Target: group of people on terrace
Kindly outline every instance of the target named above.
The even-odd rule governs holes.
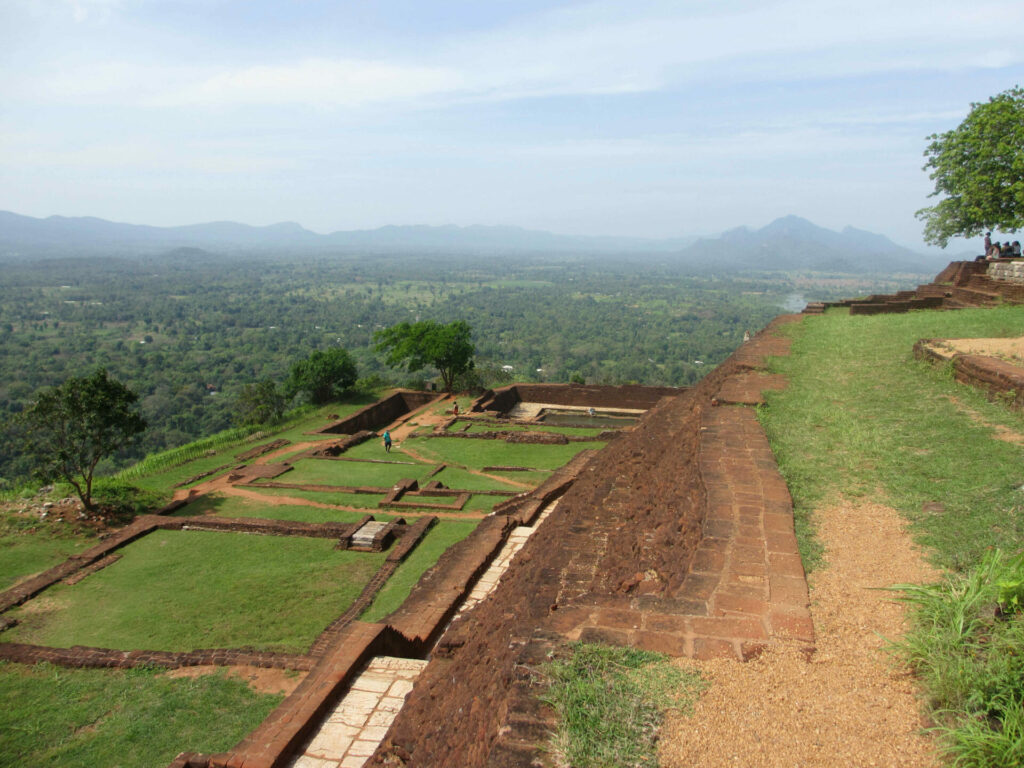
[[[1019,241],[1009,242],[1001,244],[997,241],[993,242],[991,239],[991,232],[987,232],[984,239],[985,254],[983,259],[992,260],[1000,258],[1020,258],[1022,254],[1021,245]]]

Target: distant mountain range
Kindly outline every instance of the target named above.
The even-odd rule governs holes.
[[[262,252],[470,253],[555,253],[657,255],[658,259],[698,268],[702,265],[750,270],[823,270],[853,272],[930,272],[950,258],[923,255],[896,244],[884,236],[848,227],[840,232],[825,229],[797,216],[785,216],[760,229],[736,228],[714,238],[654,239],[563,235],[508,226],[387,226],[371,230],[341,231],[320,235],[291,222],[259,227],[231,222],[216,222],[176,227],[159,227],[119,223],[91,217],[73,218],[54,216],[42,219],[0,211],[0,256],[19,258],[112,255],[184,255],[183,249],[201,248],[215,253]]]

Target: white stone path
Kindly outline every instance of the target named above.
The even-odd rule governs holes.
[[[515,556],[519,552],[536,529],[557,506],[559,500],[555,500],[547,506],[535,522],[534,527],[522,526],[514,528],[501,550],[485,572],[481,576],[456,614],[456,618],[472,609],[480,602],[486,599],[496,588],[503,574],[508,568]]]
[[[350,689],[304,748],[304,752],[290,763],[290,768],[361,768],[377,748],[401,708],[417,677],[428,661],[381,656],[374,658],[354,681]],[[456,617],[470,610],[492,593],[512,561],[529,537],[558,504],[556,500],[545,508],[532,527],[521,526],[514,529],[499,554],[480,578],[458,611]]]
[[[303,753],[291,763],[291,768],[361,768],[374,752],[401,708],[407,694],[412,690],[413,683],[428,661],[381,656],[373,659],[355,680],[350,689],[306,746]]]

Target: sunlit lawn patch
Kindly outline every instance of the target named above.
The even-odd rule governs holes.
[[[447,467],[440,472],[432,476],[429,480],[437,480],[449,488],[455,489],[478,490],[506,490],[518,492],[525,490],[522,486],[485,476],[476,474],[457,467]]]
[[[415,451],[426,458],[463,465],[478,469],[490,465],[521,466],[542,469],[553,469],[563,466],[583,449],[601,449],[606,445],[602,442],[583,442],[560,445],[547,445],[523,443],[508,443],[502,440],[487,440],[456,438],[415,439]]]
[[[348,607],[383,561],[384,554],[336,551],[332,540],[206,532],[156,531],[121,549],[122,559],[73,586],[58,585],[13,612],[23,623],[3,634],[3,640],[64,647],[82,645],[128,649],[188,650],[206,648],[251,646],[272,651],[304,652],[319,632]]]
[[[813,544],[803,525],[814,506],[833,495],[866,496],[898,508],[913,521],[918,540],[935,548],[935,558],[946,567],[962,568],[974,563],[990,546],[1024,547],[1022,446],[993,439],[993,425],[1001,425],[1024,435],[1024,417],[988,400],[977,389],[955,383],[946,371],[912,359],[912,346],[919,338],[1017,336],[1024,327],[1024,307],[1003,307],[998,309],[912,312],[902,315],[852,316],[838,312],[805,319],[794,331],[792,356],[774,359],[771,367],[789,377],[787,390],[767,393],[768,405],[760,414],[794,499],[805,564],[813,564]],[[942,502],[943,511],[922,512],[923,502]],[[985,423],[963,409],[959,402],[981,417]]]
[[[667,710],[672,709],[688,710],[704,685],[699,675],[681,670],[666,656],[636,649],[612,647],[594,644],[574,644],[567,658],[551,662],[541,670],[551,680],[545,698],[560,716],[559,729],[554,739],[553,749],[560,757],[559,763],[580,768],[610,768],[614,766],[657,766],[656,744],[658,729]]]
[[[1021,693],[1020,649],[1024,632],[1020,613],[998,617],[996,607],[1002,594],[1024,589],[1022,561],[995,556],[1000,549],[1014,554],[1024,548],[1024,445],[996,438],[997,431],[1024,436],[1024,416],[987,400],[980,390],[954,382],[949,370],[913,360],[911,350],[916,339],[1019,336],[1024,325],[1024,307],[1002,306],[994,309],[914,312],[903,315],[854,316],[834,311],[789,327],[794,335],[791,357],[775,358],[772,367],[790,378],[787,390],[769,393],[761,415],[780,466],[792,492],[804,565],[815,566],[821,552],[808,521],[816,507],[836,496],[867,497],[894,507],[911,520],[916,540],[928,546],[930,558],[953,571],[941,585],[909,585],[904,592],[911,605],[912,629],[898,646],[920,677],[950,761],[959,766],[1011,766],[1024,761],[1024,698]]]
[[[191,678],[170,679],[160,670],[108,670],[66,669],[44,664],[29,666],[0,662],[0,733],[4,734],[0,765],[13,768],[25,766],[51,766],[55,768],[90,768],[94,766],[119,766],[123,768],[148,768],[166,765],[183,749],[212,753],[227,750],[253,728],[280,702],[281,696],[255,693],[242,681],[217,674]]]
[[[421,480],[434,468],[429,464],[411,465],[348,461],[336,461],[320,459],[305,459],[296,463],[294,470],[279,477],[278,481],[298,484],[327,485],[388,488],[402,479],[409,478]]]
[[[45,526],[16,518],[12,515],[0,519],[0,590],[6,589],[22,578],[45,570],[58,564],[68,556],[91,545],[95,542],[88,536],[61,535],[55,530],[48,530]]]
[[[398,608],[425,571],[434,564],[447,549],[470,534],[477,525],[476,521],[462,521],[440,520],[431,530],[396,571],[367,610],[360,618],[365,621],[378,621]]]

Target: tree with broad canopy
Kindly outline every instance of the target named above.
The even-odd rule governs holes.
[[[471,339],[471,327],[464,321],[457,321],[444,325],[431,321],[423,321],[412,324],[405,322],[374,333],[374,339],[378,342],[376,348],[378,352],[386,352],[388,365],[405,367],[410,372],[431,365],[439,371],[446,391],[451,393],[455,377],[474,368],[475,349]]]
[[[133,437],[145,429],[146,424],[136,408],[138,396],[119,381],[109,378],[105,369],[100,368],[88,377],[71,377],[59,386],[41,391],[34,402],[20,416],[23,433],[24,451],[33,458],[35,476],[44,482],[63,480],[72,485],[87,511],[97,511],[92,498],[93,477],[98,462],[130,443]]]
[[[284,385],[285,397],[292,398],[298,394],[304,394],[314,405],[320,405],[339,399],[355,383],[357,376],[356,364],[349,352],[340,346],[324,350],[316,350],[307,359],[298,361],[291,366],[289,376]]]
[[[936,205],[917,211],[916,216],[925,222],[924,237],[926,242],[945,247],[952,236],[973,237],[991,229],[1012,234],[1024,226],[1024,89],[1017,86],[990,98],[988,102],[973,103],[969,114],[956,129],[927,137],[932,141],[925,152],[925,170],[931,169],[930,177],[935,183],[935,190],[930,196],[945,195]]]

